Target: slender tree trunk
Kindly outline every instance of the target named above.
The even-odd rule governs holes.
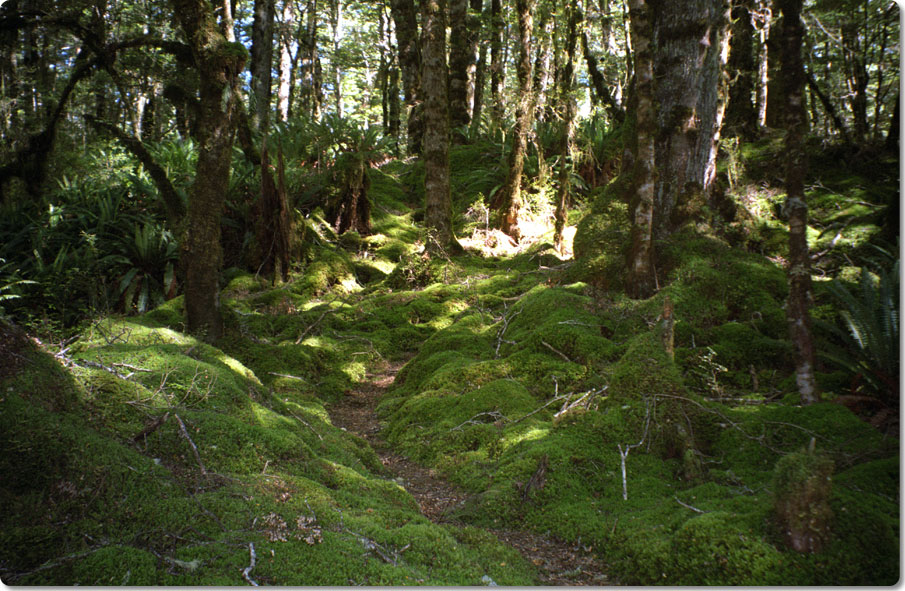
[[[428,242],[428,248],[448,248],[452,242],[451,208],[449,170],[449,103],[447,95],[448,79],[446,60],[446,0],[422,0],[423,66],[422,88],[424,99],[424,138],[423,153],[425,168],[425,224],[432,232],[433,241]]]
[[[651,8],[646,0],[630,0],[630,18],[632,41],[634,49],[634,109],[636,121],[636,141],[633,152],[633,169],[631,173],[631,186],[632,194],[630,207],[631,223],[631,244],[627,262],[626,293],[631,297],[642,299],[650,297],[656,290],[656,279],[654,267],[653,226],[655,199],[655,186],[657,175],[655,159],[655,134],[657,130],[653,62],[653,28]]]
[[[549,10],[544,9],[541,13],[537,28],[540,34],[534,68],[533,85],[533,90],[535,98],[535,115],[538,120],[542,121],[546,119],[545,111],[547,92],[551,85],[551,81],[554,77],[554,68],[550,68],[553,55],[555,21],[550,18]]]
[[[173,0],[173,5],[186,38],[191,45],[200,78],[200,100],[198,134],[198,156],[195,179],[190,192],[187,221],[188,234],[183,243],[182,259],[185,273],[185,302],[188,330],[203,334],[205,339],[213,341],[220,337],[223,329],[219,297],[219,274],[221,265],[220,220],[229,183],[231,155],[235,132],[234,114],[238,95],[239,75],[244,67],[247,55],[243,47],[227,42],[217,24],[208,0]]]
[[[451,129],[457,129],[467,126],[470,122],[470,111],[468,105],[468,68],[473,65],[474,57],[471,51],[468,27],[468,0],[449,0],[450,37],[449,48],[449,117]],[[460,143],[465,139],[461,134],[456,133],[453,140]]]
[[[501,129],[504,115],[503,98],[504,72],[503,47],[503,34],[504,24],[502,13],[501,0],[491,0],[491,39],[490,43],[491,53],[491,114],[492,128],[496,131]]]
[[[416,155],[421,154],[424,130],[421,99],[420,95],[421,83],[421,58],[419,44],[416,12],[413,0],[392,0],[391,7],[391,13],[394,21],[399,54],[399,62],[402,76],[404,100],[407,112],[407,150],[410,155]]]
[[[255,108],[251,115],[252,130],[266,132],[269,126],[270,104],[272,92],[273,28],[275,12],[275,0],[255,0],[250,66],[252,91],[255,98]]]
[[[340,50],[340,29],[342,25],[342,11],[341,0],[330,0],[330,23],[332,32],[333,54],[331,60],[331,66],[333,77],[334,96],[336,112],[339,117],[343,116],[344,109],[342,87],[342,72],[338,63],[338,58]]]
[[[475,75],[472,120],[471,125],[473,132],[478,129],[481,124],[484,102],[484,94],[487,51],[487,43],[481,43],[480,45],[478,61],[476,66]]]
[[[574,132],[574,122],[577,110],[575,95],[575,67],[577,39],[583,19],[577,0],[571,0],[568,18],[568,29],[566,37],[566,56],[560,83],[560,103],[562,110],[562,130],[560,152],[560,166],[556,201],[554,239],[554,247],[561,255],[564,251],[563,236],[566,219],[572,169],[571,155]]]
[[[714,175],[716,150],[725,102],[725,95],[722,78],[726,57],[729,15],[723,0],[688,0],[683,2],[657,4],[660,10],[649,12],[653,20],[655,45],[654,52],[655,100],[657,104],[656,166],[658,173],[654,212],[654,239],[664,239],[704,202]]]
[[[758,8],[757,19],[759,26],[757,30],[758,37],[758,70],[756,103],[758,128],[766,128],[769,80],[769,54],[768,43],[772,22],[772,12],[770,0],[758,0]]]
[[[605,77],[598,66],[598,61],[589,46],[587,34],[583,32],[581,36],[582,48],[585,58],[591,84],[598,101],[602,101],[605,104],[607,112],[612,121],[621,124],[625,119],[625,112],[610,90],[610,85],[606,82]]]
[[[519,84],[515,127],[512,134],[511,147],[508,163],[508,173],[506,183],[500,190],[499,208],[500,212],[500,230],[518,241],[521,237],[518,223],[523,204],[521,193],[521,187],[527,143],[528,130],[531,126],[533,112],[532,81],[532,37],[533,19],[532,14],[536,0],[516,0],[516,8],[518,17],[519,41],[519,56],[517,66],[517,73]]]
[[[467,30],[468,36],[468,52],[470,57],[467,72],[466,95],[466,100],[468,107],[469,125],[474,116],[475,97],[479,63],[481,63],[481,59],[479,55],[478,45],[481,37],[482,27],[482,20],[483,0],[470,0],[469,11],[467,17],[468,26]]]
[[[808,210],[804,194],[804,181],[807,165],[804,143],[807,127],[803,93],[805,77],[801,55],[803,32],[800,16],[802,0],[776,0],[776,5],[782,11],[783,21],[781,39],[782,68],[781,77],[784,88],[786,137],[785,144],[786,177],[785,181],[787,196],[786,206],[789,216],[789,293],[787,305],[787,317],[791,339],[795,351],[796,379],[802,404],[811,404],[820,401],[815,378],[815,355],[810,326],[809,307],[811,299],[811,278],[810,257],[807,241],[807,224]]]
[[[282,15],[279,30],[280,64],[279,73],[278,106],[281,121],[285,122],[289,120],[291,99],[293,87],[293,58],[292,54],[293,34],[295,15],[295,0],[283,0]]]
[[[847,76],[848,100],[853,119],[853,127],[854,141],[859,144],[864,142],[868,133],[867,110],[867,92],[870,78],[867,69],[859,37],[859,26],[855,23],[847,23],[841,28],[844,62]]]
[[[897,151],[899,143],[900,133],[900,93],[897,93],[893,112],[884,145],[887,150],[893,152]]]
[[[319,62],[317,46],[317,0],[309,0],[306,9],[306,27],[302,50],[301,67],[302,76],[301,83],[301,89],[302,107],[312,119],[318,119],[320,115],[320,89]]]

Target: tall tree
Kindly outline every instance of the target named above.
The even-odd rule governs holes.
[[[340,67],[340,54],[341,38],[340,33],[342,26],[343,17],[342,12],[341,0],[329,0],[329,21],[331,26],[333,50],[332,56],[330,61],[333,77],[332,83],[334,91],[335,108],[338,116],[343,117],[344,107],[342,87],[342,71]]]
[[[297,42],[293,34],[295,15],[295,0],[283,0],[278,36],[280,52],[279,71],[279,83],[277,97],[278,109],[281,121],[285,122],[289,120],[294,79],[295,65],[299,52],[293,55],[292,48]]]
[[[532,68],[532,48],[533,10],[537,0],[516,0],[519,36],[519,50],[517,66],[518,89],[515,126],[512,133],[511,146],[508,161],[508,172],[506,181],[495,200],[495,208],[500,211],[500,230],[517,240],[521,237],[518,223],[523,204],[521,189],[528,133],[533,117]]]
[[[421,59],[415,6],[413,0],[391,0],[391,13],[394,21],[399,55],[399,61],[402,74],[404,100],[407,108],[407,150],[410,155],[416,155],[421,153],[424,130],[420,92],[421,84]]]
[[[453,240],[451,220],[451,209],[449,167],[449,105],[447,93],[448,81],[448,72],[446,60],[446,0],[422,0],[423,62],[422,87],[424,99],[424,131],[423,156],[425,167],[425,222],[436,242],[429,241],[428,248],[449,247]]]
[[[808,210],[804,194],[804,181],[807,165],[804,143],[807,127],[803,89],[806,82],[801,54],[803,28],[800,17],[802,0],[775,0],[782,14],[781,47],[781,75],[785,99],[785,182],[787,195],[786,208],[789,218],[789,294],[787,304],[787,317],[791,339],[795,351],[796,379],[802,404],[810,404],[820,401],[815,378],[815,352],[810,328],[809,305],[811,298],[811,278],[810,255],[807,242],[807,230]]]
[[[468,90],[469,68],[474,62],[469,35],[468,9],[469,5],[468,0],[449,0],[450,39],[449,58],[449,115],[451,127],[455,129],[467,126],[470,122],[471,115],[468,103]],[[457,134],[457,142],[463,137]],[[426,30],[423,23],[422,30]]]
[[[753,136],[757,129],[756,108],[754,100],[757,62],[755,58],[754,35],[755,34],[752,13],[753,0],[740,0],[734,4],[731,14],[732,19],[731,44],[728,65],[728,71],[730,79],[729,96],[726,118],[727,127],[731,127],[742,137],[749,138]]]
[[[244,46],[227,41],[217,24],[209,0],[171,0],[186,40],[190,44],[199,75],[199,96],[198,155],[195,178],[190,191],[187,220],[187,236],[183,244],[182,258],[185,275],[185,303],[188,330],[202,334],[208,341],[221,337],[223,329],[219,297],[219,277],[221,265],[220,220],[229,183],[231,156],[235,133],[235,116],[239,78],[248,56]]]
[[[275,17],[275,0],[255,0],[252,33],[251,58],[250,65],[252,91],[254,98],[254,110],[251,115],[251,124],[253,129],[257,131],[262,130],[266,131],[269,124],[270,104],[272,93],[273,28]]]
[[[491,0],[491,10],[490,14],[491,26],[490,50],[491,56],[490,70],[491,74],[491,114],[492,126],[495,131],[501,129],[504,114],[503,101],[503,89],[505,72],[504,68],[503,47],[503,36],[504,22],[502,12],[502,0]]]
[[[631,242],[627,263],[626,291],[629,296],[643,299],[651,296],[657,287],[654,267],[653,226],[655,199],[655,186],[657,177],[655,158],[655,135],[657,131],[657,116],[655,104],[651,7],[646,0],[630,0],[630,20],[632,40],[634,51],[634,111],[636,122],[636,139],[633,145],[633,168],[630,181],[631,193],[630,211],[631,219]]]
[[[568,12],[568,26],[565,49],[566,54],[559,88],[562,126],[560,152],[560,164],[556,202],[554,237],[554,248],[561,253],[563,249],[563,232],[565,227],[567,206],[570,189],[570,180],[572,172],[572,163],[571,156],[574,131],[574,122],[577,110],[577,104],[574,96],[575,78],[574,72],[575,68],[577,39],[582,21],[582,15],[578,0],[571,0]]]
[[[308,0],[306,8],[306,21],[304,38],[302,42],[301,75],[300,93],[302,106],[306,113],[314,119],[319,119],[321,110],[322,100],[320,85],[320,66],[317,43],[317,36],[318,20],[317,15],[318,5],[317,0]]]

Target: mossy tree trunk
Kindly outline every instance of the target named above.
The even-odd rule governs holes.
[[[446,62],[446,0],[422,0],[423,62],[422,88],[424,99],[424,117],[425,121],[423,153],[425,168],[425,222],[433,237],[428,243],[429,248],[440,247],[447,248],[453,240],[452,232],[449,169],[449,132],[450,118],[447,91],[448,72]]]
[[[404,99],[407,110],[407,150],[410,156],[421,154],[424,129],[420,92],[421,84],[421,61],[416,14],[413,0],[391,0],[391,13],[394,21],[399,55],[399,60],[402,76]]]
[[[504,23],[502,13],[501,0],[491,0],[491,37],[490,46],[491,60],[490,64],[491,80],[491,114],[492,126],[495,131],[501,129],[504,114],[503,101],[504,70],[503,63],[503,37]]]
[[[533,76],[533,90],[535,98],[535,115],[540,122],[546,119],[547,95],[549,90],[554,93],[556,89],[550,89],[555,73],[551,63],[553,60],[555,28],[555,20],[550,18],[550,10],[545,8],[541,13],[537,28],[538,32],[538,44]]]
[[[572,168],[571,155],[577,106],[574,94],[576,50],[579,28],[583,22],[583,16],[577,0],[572,0],[568,8],[568,27],[565,50],[566,55],[560,82],[560,104],[562,111],[562,132],[560,150],[560,164],[555,213],[554,247],[558,252],[563,253],[563,233],[565,226]]]
[[[298,52],[293,57],[292,46],[296,41],[293,37],[293,29],[295,18],[295,2],[291,0],[284,0],[281,15],[281,21],[278,28],[278,35],[280,52],[279,71],[279,83],[277,95],[277,104],[281,122],[285,122],[289,120],[291,109],[291,100],[294,88],[296,64]]]
[[[658,10],[651,12],[654,46],[655,101],[657,105],[656,164],[658,173],[654,203],[653,238],[660,240],[667,238],[701,203],[715,175],[716,147],[725,106],[724,71],[728,48],[729,16],[726,4],[721,0],[688,0],[684,2],[663,2],[657,4]]]
[[[795,352],[796,378],[802,404],[818,403],[819,397],[814,373],[815,367],[815,354],[810,326],[809,305],[812,298],[811,285],[810,256],[807,241],[808,210],[804,194],[804,181],[807,165],[804,143],[807,127],[803,89],[806,82],[801,54],[803,31],[800,15],[802,0],[777,0],[776,5],[782,12],[781,46],[782,58],[781,75],[785,100],[785,125],[786,129],[785,148],[785,183],[787,195],[786,207],[789,218],[789,294],[787,304],[787,317],[791,339]]]
[[[187,216],[187,238],[183,241],[182,263],[185,273],[185,302],[188,330],[201,334],[208,340],[215,340],[222,335],[222,321],[219,298],[219,274],[221,265],[220,220],[229,183],[231,156],[235,133],[235,104],[238,98],[238,80],[247,58],[247,52],[240,44],[228,42],[219,28],[209,0],[171,0],[186,39],[190,45],[198,68],[200,93],[197,140],[199,149],[195,177],[190,193]]]
[[[301,63],[301,72],[300,95],[302,107],[306,114],[316,120],[320,117],[321,97],[319,86],[319,63],[317,47],[317,0],[308,0],[306,8],[305,34],[300,50],[302,54]]]
[[[757,0],[757,11],[755,20],[757,24],[758,56],[758,68],[756,98],[757,124],[759,129],[765,128],[767,119],[767,108],[768,102],[770,53],[768,45],[772,24],[772,5],[770,0]]]
[[[516,0],[519,34],[519,55],[517,65],[517,73],[519,84],[515,126],[512,133],[511,148],[508,161],[508,173],[506,182],[500,191],[494,207],[500,211],[500,230],[518,241],[520,237],[518,223],[523,204],[521,190],[528,131],[531,126],[533,111],[532,74],[532,46],[533,10],[537,0]]]
[[[655,149],[656,117],[654,85],[651,7],[646,0],[631,0],[630,5],[630,21],[632,41],[634,46],[634,105],[636,124],[636,141],[632,157],[630,214],[631,218],[631,244],[627,262],[626,291],[631,298],[649,298],[657,288],[654,267],[653,234],[654,204],[656,177]]]

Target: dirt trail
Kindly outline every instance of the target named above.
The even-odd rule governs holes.
[[[375,373],[367,375],[367,382],[350,392],[338,403],[328,409],[333,424],[363,437],[375,451],[382,462],[417,501],[423,514],[435,523],[454,522],[449,516],[450,511],[464,503],[469,494],[443,479],[434,471],[393,452],[388,443],[379,436],[380,426],[376,416],[376,407],[383,393],[393,384],[396,374],[405,361],[387,363]],[[569,543],[527,531],[494,529],[490,531],[505,543],[515,548],[538,569],[538,576],[542,585],[598,586],[617,584],[605,573],[605,566],[589,549],[578,544]]]

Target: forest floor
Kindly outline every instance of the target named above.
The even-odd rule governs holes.
[[[393,451],[392,447],[380,436],[381,425],[377,418],[376,409],[381,397],[392,385],[399,370],[407,360],[384,362],[374,372],[366,375],[366,380],[328,409],[333,425],[364,438],[376,452],[381,462],[394,476],[397,482],[416,499],[422,514],[435,523],[458,523],[449,515],[452,509],[463,506],[469,495],[460,488],[442,478],[435,470],[424,467]],[[591,546],[563,541],[551,535],[543,535],[528,531],[504,529],[490,529],[492,533],[502,542],[514,547],[527,560],[538,568],[539,582],[545,586],[565,585],[596,586],[619,584],[608,575],[606,565],[594,554]]]

